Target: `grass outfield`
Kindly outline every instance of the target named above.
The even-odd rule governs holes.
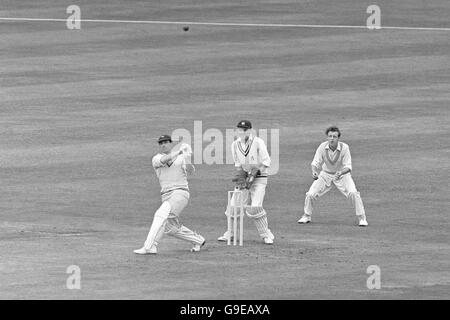
[[[0,171],[0,299],[367,299],[450,299],[450,252],[448,207],[450,84],[450,31],[437,31],[193,26],[185,33],[180,25],[153,25],[82,22],[82,30],[68,31],[64,22],[0,22],[1,35],[0,66]],[[228,247],[215,239],[225,231],[226,191],[231,188],[232,165],[197,165],[197,174],[190,179],[191,202],[181,216],[185,224],[205,236],[207,244],[200,254],[189,253],[190,245],[167,237],[160,246],[158,256],[135,256],[132,251],[142,245],[159,202],[159,186],[149,160],[157,150],[156,137],[181,127],[193,132],[194,121],[202,121],[203,130],[233,128],[239,119],[251,119],[255,127],[280,130],[279,172],[270,179],[265,200],[270,226],[276,237],[274,246],[263,245],[252,222],[246,219],[244,248]],[[364,25],[370,1],[350,0],[336,1],[159,1],[152,5],[147,1],[79,1],[83,19],[104,19]],[[353,159],[353,176],[366,208],[369,228],[357,228],[353,209],[335,189],[319,201],[311,224],[298,226],[305,194],[311,184],[310,163],[317,145],[325,138],[324,129],[331,124],[337,124],[343,132],[342,140],[350,145]],[[383,26],[449,27],[450,4],[447,0],[377,1],[382,11]],[[71,1],[43,0],[2,1],[0,17],[66,18],[65,10]],[[66,268],[72,264],[81,267],[81,290],[66,289]],[[368,290],[366,269],[372,264],[381,267],[381,290]]]

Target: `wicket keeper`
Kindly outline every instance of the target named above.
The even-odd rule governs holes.
[[[251,130],[252,126],[251,122],[247,120],[241,120],[237,125],[237,134],[238,138],[232,143],[231,148],[233,158],[236,170],[236,177],[232,180],[237,184],[236,189],[241,189],[243,192],[243,198],[246,215],[253,220],[260,236],[263,240],[265,244],[273,245],[274,236],[269,228],[268,223],[267,214],[263,206],[263,202],[268,181],[268,168],[270,167],[271,161],[266,145],[262,139],[253,135]],[[218,241],[226,241],[233,236],[227,231],[222,236],[218,238]],[[233,197],[231,200],[233,205],[235,200]]]

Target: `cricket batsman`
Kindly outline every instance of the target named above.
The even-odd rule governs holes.
[[[133,251],[137,254],[157,254],[157,246],[164,234],[192,243],[193,246],[190,252],[198,252],[205,243],[205,238],[181,224],[179,217],[181,213],[188,203],[190,197],[187,178],[187,173],[191,174],[196,170],[190,161],[192,152],[190,145],[184,143],[174,146],[170,135],[161,135],[158,140],[160,152],[152,158],[152,164],[155,170],[161,186],[161,193],[162,203],[158,210],[155,212],[152,224],[143,247]]]
[[[312,174],[314,181],[306,195],[304,207],[304,214],[297,222],[303,224],[311,222],[311,217],[314,203],[317,199],[331,190],[333,183],[341,193],[348,199],[350,199],[355,209],[359,222],[359,226],[366,226],[368,225],[362,200],[360,194],[357,190],[351,175],[352,167],[352,161],[349,147],[346,143],[339,141],[341,134],[339,128],[333,126],[326,129],[327,141],[323,142],[318,148],[311,164]]]
[[[265,244],[273,245],[274,236],[268,226],[267,214],[263,207],[263,202],[268,181],[268,168],[270,167],[271,161],[266,145],[262,139],[253,135],[251,130],[252,126],[251,122],[247,120],[242,120],[237,125],[237,134],[238,138],[232,143],[231,149],[236,171],[236,175],[233,180],[236,184],[236,189],[243,190],[243,198],[246,215],[253,220],[260,236],[264,241]],[[227,241],[229,237],[232,239],[232,235],[227,231],[224,235],[218,238],[218,241]],[[232,206],[234,203],[235,199],[231,198]],[[229,213],[225,212],[226,216]]]

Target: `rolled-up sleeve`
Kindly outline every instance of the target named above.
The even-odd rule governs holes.
[[[323,154],[323,150],[322,146],[319,146],[316,151],[312,162],[311,165],[319,169],[320,169],[323,163],[323,159],[322,154]]]
[[[343,152],[342,159],[343,169],[348,168],[351,172],[352,168],[352,163],[351,156],[350,152],[349,147],[344,147],[342,151]]]
[[[258,139],[258,147],[260,159],[260,163],[265,166],[269,168],[271,164],[271,160],[265,143],[264,140],[260,139]]]
[[[165,164],[161,163],[161,159],[163,156],[162,154],[159,154],[155,155],[152,159],[152,164],[155,170],[156,169],[157,169],[164,166],[164,165]]]

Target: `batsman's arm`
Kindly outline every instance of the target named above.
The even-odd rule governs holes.
[[[166,164],[173,161],[180,155],[184,152],[181,149],[177,151],[174,151],[168,154],[163,156],[160,158],[160,162],[165,165]]]
[[[183,158],[184,163],[184,167],[186,171],[189,175],[193,175],[196,169],[194,165],[192,163],[192,159],[191,161],[192,156],[191,153],[188,153],[184,152],[184,160]]]

